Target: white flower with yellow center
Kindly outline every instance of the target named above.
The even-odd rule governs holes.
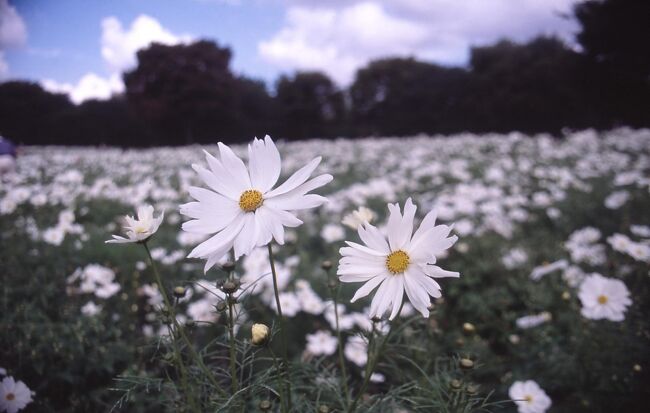
[[[342,256],[337,273],[342,282],[366,282],[359,289],[351,300],[353,302],[365,296],[378,287],[370,308],[369,317],[381,317],[387,310],[391,309],[390,320],[396,316],[402,303],[404,291],[413,306],[425,317],[429,317],[430,296],[437,298],[441,296],[441,286],[432,278],[451,277],[459,277],[459,273],[447,271],[435,265],[437,256],[457,242],[457,236],[448,236],[452,228],[445,225],[435,225],[436,215],[432,210],[426,215],[417,231],[413,234],[414,219],[416,207],[409,198],[406,202],[403,216],[398,204],[388,204],[390,214],[387,226],[387,237],[368,222],[357,227],[359,235],[365,246],[352,242],[346,242],[348,246],[339,249]]]
[[[25,408],[32,400],[32,392],[23,381],[15,381],[13,377],[5,377],[0,383],[0,412],[15,413]]]
[[[626,286],[622,281],[617,279],[607,278],[597,273],[593,273],[585,278],[580,286],[578,296],[580,298],[582,305],[581,313],[584,317],[597,320],[602,319],[607,319],[613,321],[623,321],[627,307],[632,304],[629,291]]]
[[[233,247],[236,259],[257,247],[266,245],[273,239],[280,244],[284,244],[284,227],[296,227],[303,223],[290,212],[317,207],[327,201],[324,197],[309,192],[326,184],[332,180],[332,176],[326,173],[309,180],[312,173],[320,163],[321,157],[315,158],[288,178],[284,183],[274,188],[281,172],[281,160],[279,152],[270,137],[266,136],[264,140],[255,139],[248,147],[248,166],[226,145],[219,143],[219,159],[205,152],[210,170],[198,165],[192,167],[209,188],[189,187],[189,193],[197,201],[181,205],[180,212],[193,219],[183,224],[183,230],[194,233],[215,235],[195,247],[187,257],[206,259],[205,272]]]
[[[545,392],[535,381],[531,380],[525,381],[517,381],[513,383],[509,389],[509,396],[514,402],[517,405],[519,413],[544,413],[552,404],[551,400]]]
[[[121,236],[113,235],[113,239],[106,241],[106,243],[133,243],[144,242],[156,232],[164,219],[164,211],[157,217],[153,216],[154,210],[153,206],[149,205],[139,206],[137,210],[137,219],[128,215],[124,217],[126,224],[124,227],[126,238]]]

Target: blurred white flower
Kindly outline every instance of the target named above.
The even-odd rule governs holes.
[[[377,215],[373,211],[361,205],[358,209],[347,215],[343,218],[342,223],[347,226],[356,231],[360,225],[366,223],[372,223]]]
[[[326,224],[323,228],[320,233],[321,236],[325,241],[330,243],[342,240],[345,236],[345,231],[340,225],[332,224]]]
[[[0,411],[5,411],[8,413],[15,413],[25,408],[32,400],[32,393],[25,383],[20,380],[16,382],[13,377],[9,376],[4,378],[0,384]]]
[[[345,346],[344,350],[344,354],[347,359],[355,364],[360,367],[364,367],[367,362],[367,342],[361,337],[356,335],[349,338]]]
[[[602,319],[607,319],[613,321],[622,321],[627,307],[632,304],[629,291],[626,286],[621,280],[603,277],[601,274],[593,273],[586,277],[580,286],[578,296],[582,305],[581,313],[584,317],[597,320]]]
[[[562,270],[568,267],[568,261],[563,259],[550,263],[545,263],[540,266],[534,268],[530,275],[530,278],[535,281],[537,281],[542,278],[542,277],[555,271]]]
[[[520,267],[527,262],[528,256],[524,250],[520,248],[513,248],[504,255],[501,260],[505,267],[510,270],[516,268]]]
[[[114,239],[105,241],[107,243],[133,243],[144,242],[154,234],[158,229],[164,218],[164,211],[156,218],[153,217],[154,210],[153,206],[149,205],[141,206],[137,209],[137,219],[128,215],[124,218],[127,224],[124,227],[127,238],[115,235],[112,235]]]
[[[336,350],[337,346],[337,338],[327,331],[321,330],[313,334],[306,335],[307,343],[306,349],[312,354],[317,356],[320,355],[329,355],[333,354]]]
[[[425,317],[429,317],[430,296],[437,298],[441,296],[440,286],[432,277],[459,277],[459,273],[447,271],[435,265],[437,256],[457,242],[458,236],[448,236],[452,228],[445,225],[435,225],[436,216],[433,210],[426,215],[417,231],[413,232],[413,224],[416,208],[409,197],[406,202],[403,216],[398,204],[388,204],[390,215],[387,226],[387,238],[375,227],[368,223],[359,226],[358,233],[365,246],[352,242],[346,242],[349,246],[341,248],[340,252],[342,256],[337,273],[342,282],[366,282],[352,298],[352,302],[366,296],[379,286],[371,304],[369,317],[382,317],[387,310],[391,309],[390,320],[396,316],[402,303],[404,291],[413,306]]]
[[[90,301],[81,307],[81,312],[83,315],[91,317],[96,315],[100,313],[102,308],[101,306],[95,304],[93,301]]]
[[[552,405],[551,400],[545,392],[539,386],[535,381],[529,380],[525,381],[517,381],[513,383],[509,389],[509,397],[514,401],[517,406],[519,413],[543,413]]]
[[[266,245],[273,239],[280,244],[284,244],[284,227],[296,227],[303,223],[288,211],[314,208],[326,202],[326,198],[309,192],[326,184],[332,180],[332,175],[324,174],[309,180],[312,173],[321,161],[321,157],[317,157],[297,171],[278,187],[273,189],[281,173],[281,160],[279,152],[270,137],[266,136],[264,140],[255,139],[248,147],[249,160],[248,169],[241,159],[226,145],[219,142],[220,160],[205,152],[210,170],[198,165],[192,166],[209,188],[189,187],[189,193],[197,201],[181,205],[180,212],[193,219],[183,224],[183,231],[214,235],[193,249],[188,257],[206,259],[205,271],[211,268],[228,251],[234,247],[235,259],[250,252],[256,247]]]
[[[650,226],[642,225],[631,225],[630,228],[631,232],[635,235],[645,238],[650,238]]]
[[[551,320],[552,318],[551,314],[545,310],[544,312],[537,314],[525,316],[518,318],[516,322],[517,327],[524,329],[532,328],[542,324]]]
[[[604,203],[607,208],[612,209],[617,209],[624,205],[628,200],[630,196],[629,192],[622,190],[624,191],[616,191],[612,193],[605,199]]]

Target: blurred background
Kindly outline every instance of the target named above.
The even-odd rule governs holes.
[[[22,145],[99,145],[146,146],[245,141],[265,134],[284,139],[403,135],[502,132],[559,133],[565,128],[575,129],[650,126],[650,2],[646,0],[463,0],[400,0],[390,1],[320,0],[147,0],[89,1],[0,0],[0,135]]]

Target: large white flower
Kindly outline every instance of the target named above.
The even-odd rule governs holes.
[[[552,404],[551,400],[545,392],[535,381],[531,380],[525,381],[517,381],[513,383],[509,389],[509,397],[514,401],[518,408],[518,413],[544,413]]]
[[[21,381],[15,381],[13,377],[5,377],[0,384],[0,411],[10,413],[15,413],[24,408],[32,401],[32,394],[30,389]]]
[[[197,201],[181,205],[180,212],[193,219],[183,224],[183,231],[204,234],[215,234],[192,250],[188,257],[206,259],[205,271],[212,267],[227,252],[234,247],[235,258],[250,253],[253,248],[268,244],[273,238],[280,244],[284,244],[284,227],[296,227],[303,223],[288,211],[314,208],[327,201],[323,196],[307,193],[332,181],[332,176],[326,173],[309,180],[312,173],[321,161],[321,157],[315,158],[288,178],[284,183],[274,188],[281,172],[281,160],[279,152],[270,137],[266,136],[263,141],[256,139],[248,147],[249,162],[247,168],[242,160],[226,145],[219,143],[219,159],[205,152],[210,170],[198,165],[192,167],[209,188],[189,187],[189,193]]]
[[[146,241],[150,237],[157,231],[164,218],[164,211],[158,217],[154,218],[153,214],[155,209],[150,205],[139,206],[137,210],[137,219],[128,215],[124,217],[126,224],[124,227],[127,238],[116,235],[112,235],[114,239],[106,241],[106,243],[134,243]]]
[[[431,277],[459,277],[459,273],[447,271],[435,265],[437,256],[457,242],[457,236],[448,237],[452,227],[444,225],[435,225],[436,215],[433,210],[426,215],[417,231],[413,234],[414,219],[416,208],[410,198],[406,201],[403,216],[398,204],[388,204],[390,214],[387,226],[387,238],[375,227],[368,223],[358,226],[358,233],[365,246],[352,242],[346,242],[349,246],[339,249],[342,256],[337,273],[342,282],[365,282],[352,298],[352,302],[366,296],[379,286],[370,306],[370,317],[380,317],[391,308],[390,320],[396,316],[402,303],[404,291],[415,308],[425,317],[429,317],[430,296],[437,298],[441,296],[440,285]]]
[[[622,321],[627,307],[632,304],[629,291],[626,286],[621,280],[608,278],[596,273],[593,273],[585,278],[580,287],[578,295],[582,304],[581,312],[584,317],[592,319],[607,319],[613,321]]]

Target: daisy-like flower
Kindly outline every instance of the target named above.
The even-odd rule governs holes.
[[[128,215],[124,217],[126,224],[124,227],[126,238],[118,235],[112,235],[113,239],[105,241],[107,243],[138,243],[146,241],[149,238],[157,231],[164,218],[164,211],[157,217],[153,216],[154,210],[153,206],[149,205],[139,206],[137,210],[137,219]]]
[[[597,273],[593,273],[585,278],[580,287],[578,295],[582,304],[581,314],[585,317],[591,319],[607,319],[613,321],[622,321],[627,307],[632,304],[629,291],[626,286],[622,281],[617,279],[607,278]]]
[[[405,204],[403,216],[398,204],[388,204],[390,215],[388,220],[386,237],[375,227],[368,223],[359,226],[358,233],[365,246],[352,242],[346,242],[348,246],[339,249],[342,256],[337,273],[342,282],[366,282],[359,289],[351,300],[353,302],[365,296],[378,287],[372,301],[369,314],[370,318],[382,316],[387,310],[391,309],[390,320],[396,316],[402,303],[404,291],[413,306],[425,317],[429,317],[430,296],[437,298],[441,296],[441,286],[432,278],[451,277],[459,277],[459,273],[447,271],[435,265],[437,256],[457,242],[458,236],[448,236],[452,228],[445,225],[435,225],[436,215],[433,210],[426,215],[417,231],[413,234],[414,219],[416,208],[409,197]]]
[[[0,384],[0,411],[10,413],[15,413],[25,408],[32,400],[32,395],[31,391],[23,381],[15,381],[14,378],[9,376],[4,378]]]
[[[525,381],[517,381],[513,383],[509,389],[509,397],[514,401],[518,408],[518,413],[544,413],[552,404],[551,400],[545,392],[535,381],[531,380]]]
[[[219,143],[219,159],[205,152],[209,170],[199,165],[192,166],[209,188],[189,187],[189,193],[197,201],[181,205],[180,212],[193,219],[183,224],[183,230],[193,233],[214,234],[191,251],[188,257],[206,259],[205,271],[214,266],[221,257],[233,247],[236,259],[251,252],[256,247],[266,245],[273,239],[280,244],[284,244],[284,227],[297,227],[303,223],[289,211],[313,208],[326,203],[326,198],[309,192],[326,184],[334,178],[327,173],[309,180],[312,173],[320,163],[321,157],[315,158],[288,178],[284,183],[274,188],[281,172],[281,160],[279,152],[270,137],[266,136],[263,140],[256,139],[248,147],[248,169],[242,160],[226,145]]]

